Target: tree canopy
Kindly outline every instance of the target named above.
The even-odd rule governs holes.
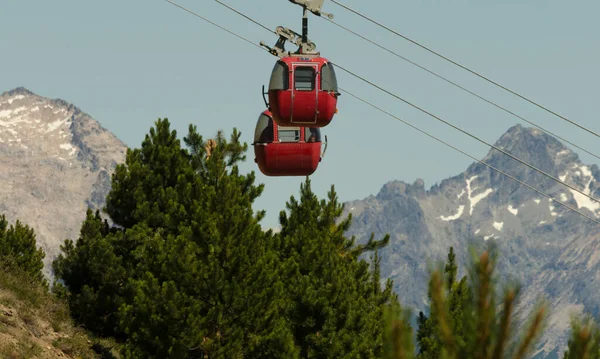
[[[391,292],[391,282],[382,290],[377,267],[371,271],[368,263],[357,258],[361,253],[386,245],[388,238],[359,246],[344,236],[351,219],[340,220],[342,208],[332,187],[328,200],[319,201],[312,192],[309,179],[301,187],[300,201],[292,198],[280,216],[282,232],[263,231],[260,223],[265,211],[254,212],[252,205],[264,188],[256,184],[254,173],[241,174],[237,165],[245,159],[246,144],[240,141],[241,134],[235,129],[228,140],[220,131],[215,138],[205,140],[191,124],[183,145],[165,118],[157,121],[138,149],[128,150],[125,163],[116,167],[105,211],[115,225],[109,226],[99,212],[88,211],[77,241],[67,240],[62,247],[63,253],[52,263],[58,280],[64,283],[73,315],[80,323],[98,334],[120,338],[125,344],[126,358],[237,358],[246,357],[273,358],[380,357],[383,308],[396,298]],[[371,345],[374,338],[379,344]]]
[[[514,315],[521,287],[510,285],[498,291],[495,275],[496,251],[493,247],[474,257],[469,271],[459,281],[455,250],[450,247],[445,265],[432,272],[429,284],[429,310],[416,315],[416,332],[411,326],[411,312],[401,306],[389,280],[381,279],[379,251],[387,245],[391,236],[358,240],[347,235],[353,216],[342,217],[343,209],[333,186],[323,200],[313,193],[308,177],[300,186],[299,197],[291,196],[279,216],[281,231],[263,230],[260,223],[266,212],[252,209],[264,186],[255,182],[255,173],[241,174],[239,164],[244,161],[247,144],[241,142],[241,133],[235,129],[227,139],[221,131],[214,138],[204,139],[191,124],[182,144],[167,119],[160,119],[152,127],[139,148],[128,150],[125,163],[116,168],[103,213],[88,210],[77,239],[63,242],[61,255],[52,263],[56,276],[54,291],[66,297],[74,320],[97,335],[117,338],[124,358],[368,358],[402,359],[409,358],[470,358],[477,359],[524,358],[530,353],[542,331],[548,308],[542,303],[531,311],[527,325],[519,331],[515,330]],[[19,222],[13,227],[0,217],[0,255],[13,261],[37,278],[41,278],[43,251],[36,249],[33,230]],[[572,334],[563,358],[599,358],[600,333],[592,319],[572,323]],[[369,252],[371,261],[362,259]]]
[[[31,278],[40,282],[46,285],[47,283],[42,271],[44,266],[43,260],[46,255],[42,249],[37,247],[36,236],[34,230],[19,220],[13,225],[9,225],[4,214],[0,218],[0,259],[6,266],[16,266],[21,270],[28,274]]]

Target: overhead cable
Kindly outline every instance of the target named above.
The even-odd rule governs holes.
[[[180,8],[187,12],[192,14],[213,25],[231,34],[253,45],[262,50],[264,50],[261,46],[246,38],[213,22],[191,10],[184,7],[175,2],[170,0],[165,0],[175,6]],[[270,31],[269,29],[265,27],[266,29]]]
[[[572,211],[600,225],[600,221],[591,217],[584,213],[562,202],[524,182],[488,164],[487,162],[480,160],[464,151],[442,140],[437,137],[382,109],[362,98],[339,87],[339,90],[380,111],[394,118],[445,145],[482,164],[516,182],[548,198],[552,201],[559,204]],[[197,13],[182,6],[170,0],[165,0],[168,2],[198,17],[215,26],[251,44],[268,53],[268,50],[264,49],[253,42],[252,41],[210,21]]]
[[[500,88],[544,110],[549,113],[582,129],[595,136],[600,138],[600,134],[572,120],[532,100],[506,87],[475,71],[470,69],[463,65],[423,45],[416,41],[411,39],[404,35],[370,18],[358,11],[353,9],[348,6],[343,4],[336,0],[330,0],[335,4],[351,12],[376,25],[392,33],[441,58],[463,69]]]
[[[331,63],[350,75],[355,77],[376,88],[420,111],[452,128],[505,155],[556,182],[565,186],[598,203],[600,203],[600,199],[597,199],[588,194],[550,174],[527,162],[496,146],[467,131],[462,128],[451,123],[413,103],[394,93],[359,75],[352,71],[345,68],[338,63],[331,61]],[[230,6],[226,6],[227,8],[240,15],[270,32],[267,27],[261,24],[257,21],[247,16]],[[220,0],[215,0],[220,4],[225,5]]]
[[[401,122],[410,127],[443,144],[451,148],[497,172],[509,178],[547,198],[552,201],[561,205],[577,213],[600,225],[600,221],[591,217],[576,209],[560,201],[530,185],[485,162],[485,161],[479,159],[445,141],[410,123],[377,106],[370,102],[346,90],[340,90],[354,98]]]
[[[441,75],[423,66],[372,40],[328,18],[324,17],[322,18],[326,20],[346,31],[360,38],[385,51],[419,68],[444,81],[462,90],[499,109],[525,122],[558,139],[600,160],[600,156],[599,156],[584,148],[544,128],[539,125],[488,99]]]
[[[550,174],[523,160],[500,148],[490,143],[454,124],[434,114],[386,89],[363,77],[341,66],[337,63],[331,62],[345,72],[380,90],[418,110],[464,134],[515,160],[537,172],[575,191],[596,202],[600,203],[600,199],[597,199],[586,193]]]

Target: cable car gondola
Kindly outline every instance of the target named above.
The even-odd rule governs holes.
[[[325,127],[330,123],[337,112],[337,103],[339,95],[336,75],[332,63],[325,58],[321,57],[316,49],[316,45],[307,38],[308,30],[308,11],[318,16],[325,15],[332,19],[333,15],[321,12],[323,0],[290,0],[290,2],[302,6],[304,11],[301,35],[290,29],[279,26],[274,32],[280,37],[274,46],[270,47],[261,41],[260,45],[268,49],[270,53],[279,57],[272,71],[268,90],[269,108],[276,123],[281,126],[298,126]],[[296,52],[286,51],[284,46],[286,41],[299,46]]]
[[[337,99],[339,95],[336,76],[333,65],[326,59],[317,55],[296,54],[281,58],[275,65],[272,71],[268,92],[269,102],[274,119],[280,126],[301,126],[324,127],[328,125],[337,111]]]
[[[322,143],[320,129],[315,127],[284,127],[276,124],[270,111],[266,110],[258,117],[253,145],[255,154],[255,161],[263,174],[269,176],[309,176],[315,172],[322,158],[321,151]]]

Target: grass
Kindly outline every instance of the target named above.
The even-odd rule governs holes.
[[[33,279],[23,272],[13,266],[7,266],[0,262],[0,358],[20,358],[43,359],[68,358],[120,358],[116,353],[112,353],[111,348],[116,345],[105,340],[91,339],[83,329],[75,327],[71,318],[67,303],[59,299],[49,291],[47,287]]]

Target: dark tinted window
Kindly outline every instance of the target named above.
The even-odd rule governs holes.
[[[321,142],[321,136],[319,128],[307,128],[309,127],[305,128],[305,141],[308,142]]]
[[[303,90],[307,91],[314,90],[315,84],[315,69],[312,67],[306,67],[303,66],[294,68],[294,74],[295,90]]]
[[[278,129],[278,137],[280,142],[298,142],[300,139],[300,128],[298,127],[283,127],[279,126]]]
[[[254,141],[256,143],[269,143],[273,142],[274,136],[273,124],[273,120],[264,114],[260,114],[255,130]]]
[[[269,86],[269,90],[287,90],[289,87],[289,71],[288,67],[284,62],[278,61],[273,68]]]
[[[321,72],[321,89],[324,91],[329,91],[338,92],[337,80],[333,65],[330,62],[322,67]]]

